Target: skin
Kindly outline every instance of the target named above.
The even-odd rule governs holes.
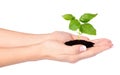
[[[68,46],[63,43],[70,40],[73,40],[78,38],[77,36],[66,32],[62,32],[58,31],[46,34],[31,34],[19,32],[4,29],[0,29],[0,61],[0,65],[1,67],[10,65],[24,62],[31,61],[41,60],[45,59],[50,60],[54,60],[58,61],[74,63],[80,60],[94,56],[99,53],[104,51],[112,47],[112,43],[109,39],[103,38],[93,40],[89,40],[89,38],[82,36],[81,35],[81,39],[86,40],[88,40],[95,43],[94,47],[90,48],[85,49],[87,50],[82,50],[83,46],[84,45],[80,45]]]

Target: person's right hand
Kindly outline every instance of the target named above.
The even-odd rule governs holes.
[[[96,55],[106,50],[107,50],[113,46],[112,42],[111,41],[111,40],[105,38],[102,38],[93,40],[90,41],[95,43],[94,47],[89,48],[84,52],[80,53],[78,56],[79,59],[83,59],[91,57]]]
[[[36,46],[36,49],[32,52],[33,54],[34,55],[32,60],[46,59],[53,60],[62,61],[67,62],[74,63],[82,59],[88,58],[94,56],[99,53],[108,49],[112,47],[112,42],[108,39],[101,38],[101,39],[90,40],[95,43],[94,47],[90,48],[87,48],[86,50],[85,46],[81,45],[68,46],[66,45],[62,42],[55,40],[50,40],[44,41],[44,42],[39,44],[37,48]]]

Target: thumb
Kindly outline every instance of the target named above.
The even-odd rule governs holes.
[[[80,50],[78,51],[82,52],[87,50],[86,46],[82,45],[74,45],[73,48],[75,50]]]
[[[82,52],[87,50],[86,46],[82,45],[74,45],[72,46],[66,46],[66,48],[64,48],[64,51],[59,51],[66,54],[78,54]]]

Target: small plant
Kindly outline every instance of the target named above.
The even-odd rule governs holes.
[[[96,35],[96,29],[89,23],[92,18],[93,20],[94,16],[95,18],[97,14],[85,13],[81,16],[79,17],[81,18],[77,19],[71,14],[67,14],[63,15],[63,17],[65,20],[69,20],[70,21],[69,25],[69,29],[73,31],[77,31],[78,32],[78,36],[80,39],[80,35],[83,33],[91,35]]]
[[[67,14],[63,15],[63,17],[65,20],[69,20],[70,21],[69,25],[69,29],[73,31],[77,31],[78,33],[78,38],[79,40],[72,40],[65,42],[65,44],[70,46],[79,44],[83,44],[84,45],[88,48],[95,46],[94,45],[94,43],[89,41],[84,40],[80,40],[80,35],[83,33],[85,34],[92,35],[96,35],[96,29],[89,23],[91,19],[92,20],[95,16],[96,18],[97,14],[85,13],[82,15],[81,15],[79,19],[77,19],[71,14]]]

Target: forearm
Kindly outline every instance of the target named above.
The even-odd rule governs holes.
[[[13,48],[0,48],[0,67],[14,64],[28,61],[31,61],[35,59],[35,54],[36,56],[35,52],[38,48],[41,55],[40,58],[38,59],[42,59],[42,54],[41,54],[40,49],[40,47],[39,49],[37,45],[32,45],[34,46],[19,47]]]
[[[31,34],[18,32],[9,30],[3,29],[0,28],[0,47],[10,47],[23,46],[35,44],[39,43],[45,40],[49,39],[49,34]]]

